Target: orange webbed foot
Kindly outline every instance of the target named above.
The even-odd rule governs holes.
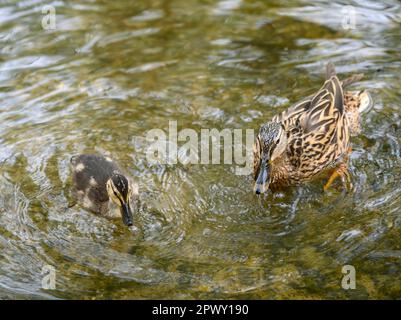
[[[347,163],[349,158],[349,154],[353,151],[351,147],[349,147],[344,157],[344,162],[339,165],[340,166],[333,171],[327,182],[323,188],[326,192],[337,178],[341,178],[344,188],[348,191],[352,191],[353,189],[353,185],[351,180],[351,176],[348,170],[348,166]]]

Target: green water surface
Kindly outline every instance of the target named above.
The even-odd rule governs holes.
[[[351,1],[356,18],[354,28],[344,28],[344,2],[322,1],[203,0],[81,1],[0,0],[0,298],[130,299],[134,298],[215,299],[395,299],[401,297],[401,134],[401,5],[399,1]],[[369,90],[375,102],[374,109],[364,117],[362,134],[352,140],[353,149],[350,165],[355,191],[346,195],[338,184],[326,194],[322,192],[322,181],[257,198],[252,191],[252,177],[235,175],[234,165],[152,165],[147,160],[145,135],[148,130],[158,128],[167,132],[170,120],[177,121],[179,129],[256,129],[275,114],[318,89],[323,81],[324,64],[334,62],[341,77],[363,72],[366,77],[353,88]],[[70,208],[69,158],[81,152],[95,152],[112,156],[140,183],[141,205],[135,220],[137,231],[133,233],[119,221],[110,221],[89,213],[76,206]],[[356,270],[356,290],[344,290],[341,286],[343,265],[353,265]],[[42,28],[42,9],[48,3],[56,8],[56,28],[48,30]],[[46,264],[56,268],[56,290],[43,289],[41,271]]]

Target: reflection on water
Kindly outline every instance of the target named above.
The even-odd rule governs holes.
[[[401,7],[398,1],[354,1],[355,29],[342,29],[342,6],[328,1],[311,2],[303,1],[271,2],[243,0],[215,1],[80,1],[56,2],[56,30],[42,30],[41,10],[46,1],[1,1],[0,11],[0,298],[370,298],[400,298],[401,249],[400,244],[401,227],[400,82]],[[334,62],[341,74],[366,73],[359,87],[371,90],[376,106],[365,118],[363,134],[353,140],[353,151],[350,164],[356,191],[347,195],[336,189],[324,194],[319,182],[261,198],[253,196],[251,176],[235,176],[230,165],[151,165],[146,161],[144,133],[153,128],[168,130],[168,120],[177,120],[179,128],[256,129],[262,123],[297,100],[311,93],[321,86],[323,67],[328,61]],[[138,231],[132,235],[120,222],[107,221],[75,207],[70,208],[69,157],[79,152],[98,152],[110,155],[140,181],[141,208],[136,220]],[[341,290],[341,269],[344,264],[356,266],[357,290]],[[41,289],[43,265],[54,265],[58,273],[56,290]]]

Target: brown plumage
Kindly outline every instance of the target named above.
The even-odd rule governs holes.
[[[350,135],[356,135],[361,131],[360,120],[360,113],[368,110],[372,105],[371,97],[366,91],[356,92],[349,91],[344,93],[343,89],[352,83],[360,80],[363,75],[355,75],[341,82],[336,76],[333,64],[328,64],[326,68],[326,81],[317,93],[302,100],[273,118],[272,121],[262,126],[254,144],[254,166],[255,192],[260,193],[265,191],[269,188],[275,190],[287,186],[296,185],[310,180],[326,169],[335,167],[341,159],[346,156],[349,149],[349,141]]]
[[[136,210],[136,204],[138,196],[138,188],[137,184],[132,182],[131,178],[127,177],[116,163],[112,159],[100,155],[88,154],[80,154],[72,157],[70,162],[72,167],[73,193],[80,204],[86,209],[100,215],[111,218],[121,217],[125,225],[130,226],[133,224],[133,220],[131,206]]]

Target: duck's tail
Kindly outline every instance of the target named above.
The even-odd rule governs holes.
[[[340,82],[344,93],[344,108],[346,116],[348,120],[349,127],[351,135],[358,135],[361,131],[361,115],[370,111],[373,107],[373,100],[371,96],[367,90],[355,91],[349,91],[345,89],[352,84],[359,81],[363,78],[363,74],[355,74],[344,80]],[[335,66],[331,63],[326,64],[326,79],[330,79],[332,77],[336,75]]]
[[[354,109],[353,111],[360,114],[369,112],[373,106],[373,100],[371,96],[368,91],[364,90],[360,91],[345,91],[344,89],[350,85],[361,80],[364,75],[362,74],[355,74],[346,79],[341,81],[341,85],[344,91],[346,100],[346,111],[350,112],[350,109]],[[331,77],[336,75],[336,71],[334,66],[330,61],[326,66],[326,79],[330,79]],[[351,105],[347,106],[347,102],[351,102]]]
[[[345,109],[351,135],[353,136],[358,135],[361,131],[361,115],[368,112],[372,109],[373,105],[373,101],[371,96],[367,90],[363,90],[361,91],[349,91],[345,92]]]

